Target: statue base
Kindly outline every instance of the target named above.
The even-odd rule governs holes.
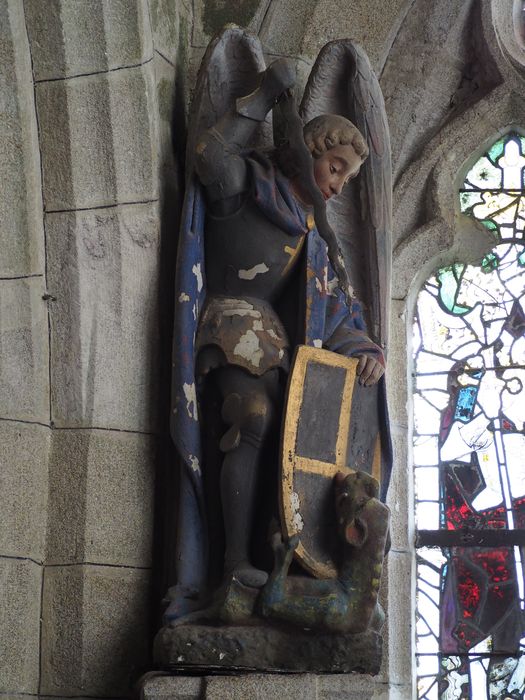
[[[250,671],[326,673],[363,673],[375,675],[379,672],[382,653],[382,639],[379,633],[371,631],[361,634],[324,634],[266,625],[241,625],[215,626],[208,624],[167,625],[158,632],[154,645],[154,660],[157,667],[165,671],[183,673],[198,670],[211,673],[222,673],[228,670],[241,671]]]

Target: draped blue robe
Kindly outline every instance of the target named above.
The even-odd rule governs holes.
[[[172,602],[166,614],[168,620],[178,617],[197,607],[195,600],[207,579],[207,539],[203,489],[201,433],[195,377],[195,344],[199,315],[206,296],[204,253],[204,233],[206,209],[203,189],[196,177],[190,184],[185,199],[177,258],[173,353],[171,434],[182,462],[178,519],[177,582]],[[305,324],[299,343],[324,348],[350,357],[364,353],[384,361],[381,349],[367,337],[360,303],[356,299],[350,309],[342,291],[337,285],[335,274],[328,258],[327,247],[315,227],[308,231],[305,213],[291,193],[289,182],[264,155],[253,153],[247,160],[252,188],[251,196],[266,216],[290,235],[306,234],[304,276],[304,312]],[[382,460],[381,491],[384,500],[390,476],[391,456],[387,453]],[[387,423],[384,378],[379,385],[380,408],[385,428]],[[390,452],[390,437],[382,442]]]

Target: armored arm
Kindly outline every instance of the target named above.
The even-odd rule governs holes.
[[[234,107],[224,114],[216,124],[205,131],[198,140],[195,152],[195,168],[201,183],[205,186],[209,202],[213,205],[237,197],[248,189],[247,167],[242,154],[259,123],[264,120],[267,114],[281,95],[295,83],[295,73],[291,60],[279,59],[260,75],[259,85],[251,94],[238,98]]]

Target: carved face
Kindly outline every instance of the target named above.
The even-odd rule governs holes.
[[[366,517],[361,517],[368,502],[378,496],[378,483],[374,478],[367,474],[358,471],[345,477],[340,471],[335,477],[335,501],[337,522],[342,536],[348,544],[357,547],[361,547],[367,539],[368,530]]]
[[[314,160],[314,175],[316,182],[326,201],[327,200],[340,193],[344,185],[358,174],[362,163],[362,159],[356,152],[351,144],[346,145],[338,145],[326,151],[320,156]]]

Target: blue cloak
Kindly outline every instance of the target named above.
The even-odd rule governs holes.
[[[195,600],[207,580],[207,541],[203,490],[201,437],[195,375],[195,344],[199,315],[206,296],[204,253],[204,228],[206,211],[203,188],[195,177],[186,192],[178,250],[176,276],[172,384],[171,434],[182,462],[178,519],[177,584],[172,595],[173,600],[166,614],[167,620],[179,617],[197,607]],[[273,165],[269,159],[260,154],[252,154],[247,160],[251,177],[252,189],[251,195],[266,217],[290,235],[306,233],[305,262],[304,333],[300,344],[322,347],[349,357],[365,353],[384,361],[381,349],[367,337],[360,303],[356,301],[349,307],[328,258],[326,245],[315,228],[308,229],[305,213],[291,194],[289,182]],[[390,439],[383,440],[383,459],[381,484],[382,498],[385,498],[391,471]],[[383,425],[387,426],[387,420],[384,379],[381,378],[379,389]]]

